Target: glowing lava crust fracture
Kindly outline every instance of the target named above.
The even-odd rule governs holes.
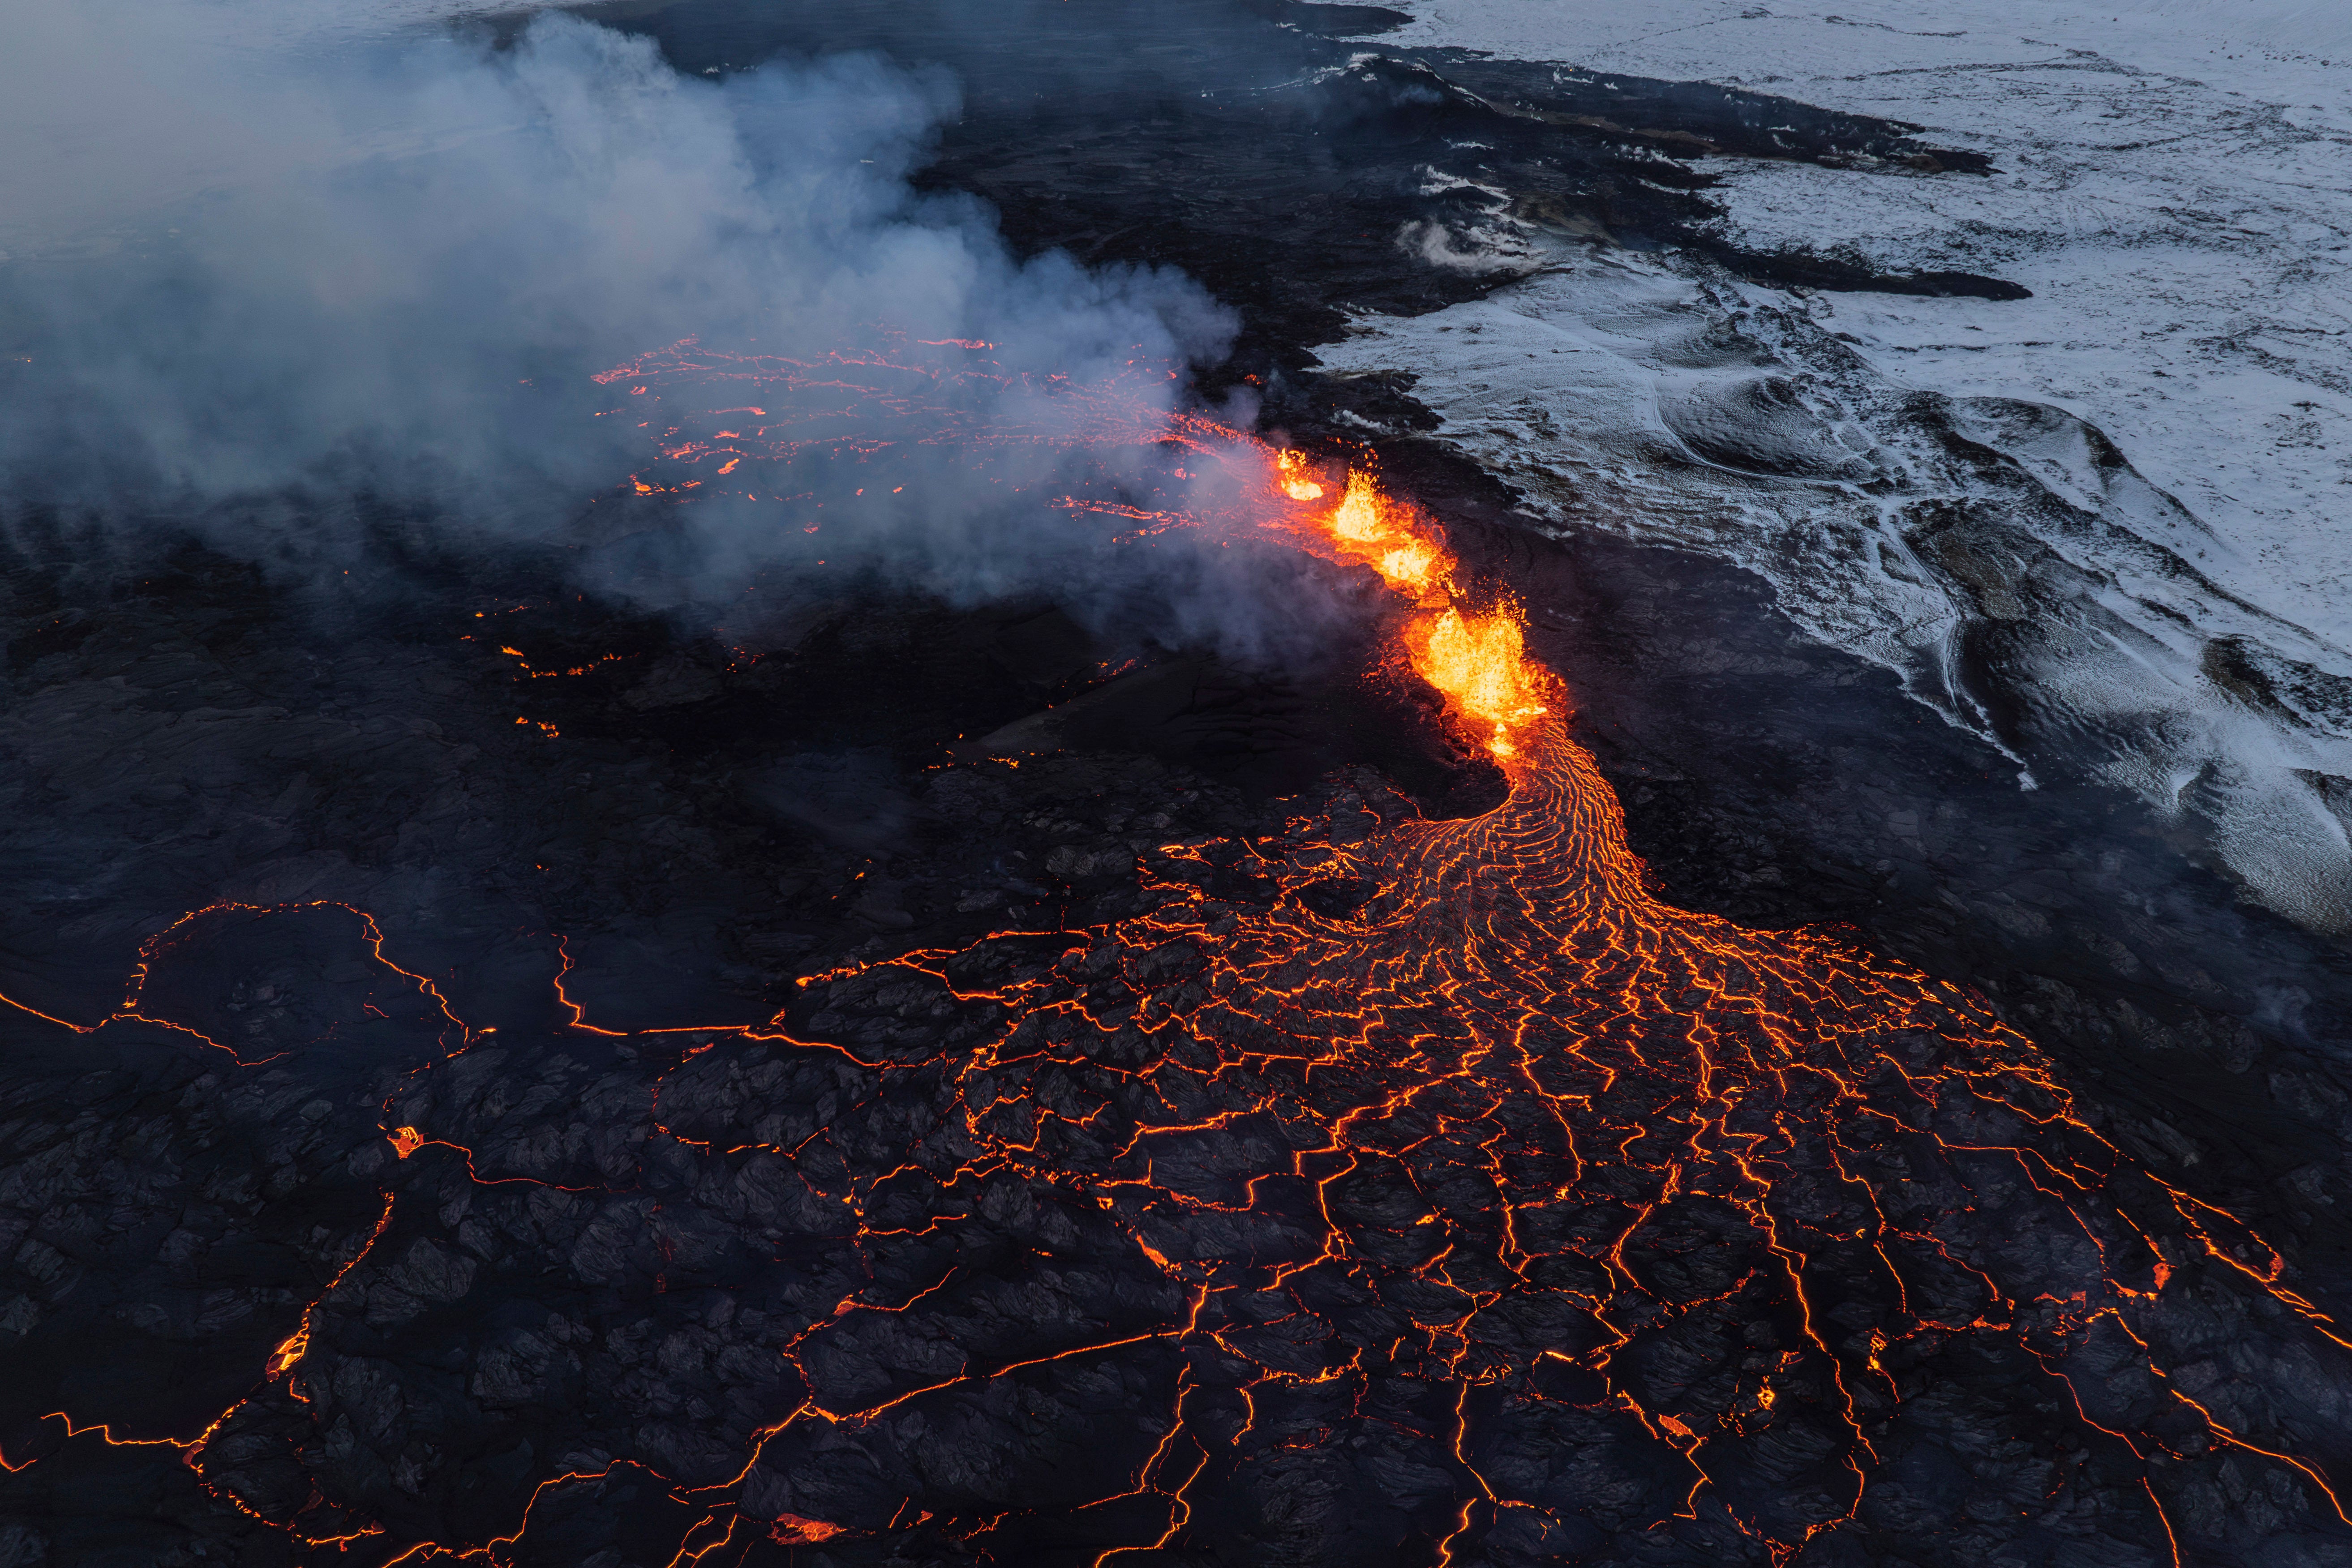
[[[509,1210],[551,1232],[635,1226],[659,1237],[674,1290],[725,1249],[675,1216],[737,1214],[751,1189],[790,1191],[795,1230],[759,1240],[826,1284],[793,1324],[689,1466],[625,1451],[546,1472],[527,1511],[494,1538],[433,1542],[320,1498],[275,1521],[354,1561],[519,1560],[537,1513],[636,1466],[681,1510],[676,1562],[730,1563],[891,1538],[907,1560],[1146,1563],[1193,1547],[1232,1562],[1500,1563],[1628,1559],[1662,1531],[1720,1561],[1792,1562],[1874,1528],[1873,1487],[1895,1484],[1916,1457],[2063,1431],[2023,1467],[2031,1491],[1986,1500],[2013,1533],[2095,1516],[2178,1563],[2221,1492],[2256,1487],[2317,1532],[2337,1529],[2341,1433],[2258,1392],[2175,1370],[2210,1360],[2216,1301],[2288,1327],[2312,1360],[2345,1365],[2344,1332],[2289,1286],[2281,1257],[2232,1218],[2142,1170],[2080,1115],[2044,1057],[1964,992],[1815,933],[1752,931],[1661,904],[1626,845],[1615,796],[1567,732],[1558,681],[1525,662],[1509,605],[1471,606],[1436,528],[1358,472],[1343,479],[1229,432],[1180,421],[1176,438],[1246,476],[1260,523],[1380,573],[1400,600],[1402,653],[1493,746],[1512,784],[1508,802],[1475,821],[1430,821],[1360,773],[1276,840],[1171,844],[1146,862],[1147,913],[1097,928],[1016,933],[808,979],[798,1024],[646,1035],[641,1186],[561,1190],[473,1166],[432,1087],[484,1040],[423,1072],[386,1107],[400,1165],[462,1158],[473,1216]],[[224,1434],[344,1420],[354,1376],[313,1367],[364,1315],[373,1239],[306,1313],[252,1398],[181,1444],[207,1483],[237,1497],[246,1481]],[[1335,1545],[1333,1513],[1286,1513],[1276,1498],[1338,1497],[1375,1476],[1396,1536]],[[1990,1428],[1951,1394],[1990,1369],[2032,1397]],[[376,1236],[433,1233],[431,1199],[392,1203]],[[983,1226],[1023,1245],[981,1256],[963,1239]],[[572,1038],[612,1038],[572,1009]]]

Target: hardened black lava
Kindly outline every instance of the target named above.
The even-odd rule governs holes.
[[[682,70],[744,69],[770,57],[865,47],[954,71],[965,102],[921,183],[985,195],[1024,248],[1062,247],[1087,263],[1129,261],[1180,267],[1245,312],[1246,335],[1233,372],[1298,370],[1303,346],[1339,335],[1349,310],[1418,311],[1484,294],[1528,256],[1529,233],[1646,248],[1696,246],[1743,274],[1779,283],[2012,298],[2027,292],[2009,281],[1954,273],[1890,276],[1827,256],[1746,251],[1715,238],[1707,158],[1801,160],[1856,170],[1855,179],[1985,172],[1982,157],[1916,141],[1913,127],[1709,85],[1664,83],[1443,51],[1384,48],[1377,35],[1406,18],[1378,7],[1213,0],[1127,0],[978,8],[944,0],[782,8],[734,0],[694,0],[638,16],[616,8],[613,25],[650,34]]]

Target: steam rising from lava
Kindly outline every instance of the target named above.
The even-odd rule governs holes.
[[[199,143],[188,189],[160,206],[149,168],[159,150],[119,136],[8,161],[0,204],[15,220],[0,280],[0,475],[20,521],[28,504],[76,520],[162,514],[204,526],[232,553],[348,563],[355,509],[436,510],[449,526],[541,537],[628,469],[645,436],[625,414],[592,420],[606,392],[589,377],[646,345],[699,334],[808,362],[850,341],[988,342],[1004,376],[940,382],[954,417],[995,427],[1079,418],[1087,388],[1222,352],[1232,320],[1196,285],[1168,270],[1081,267],[1061,253],[1016,259],[975,201],[914,193],[906,179],[958,97],[951,82],[865,56],[769,67],[717,80],[680,77],[648,41],[551,15],[502,50],[482,37],[419,29],[326,51],[312,37],[246,54],[194,37],[194,15],[165,6],[98,46],[62,23],[30,31],[0,66],[0,100],[56,105],[62,84],[139,99],[157,137]],[[986,485],[929,486],[920,524],[948,533],[1003,516]],[[760,553],[705,508],[693,557],[706,575]],[[1017,526],[992,542],[1000,577],[1036,576]],[[1171,407],[1181,381],[1128,390]],[[156,101],[195,105],[176,120]]]
[[[1246,660],[1287,664],[1322,656],[1333,624],[1363,610],[1363,582],[1352,593],[1259,529],[1271,455],[1261,444],[1196,409],[1171,407],[1182,382],[1177,366],[1140,356],[1093,379],[1030,371],[1017,345],[887,335],[866,346],[797,355],[684,340],[597,373],[610,398],[596,413],[645,432],[639,467],[592,509],[582,537],[603,540],[585,563],[592,576],[645,597],[721,604],[730,637],[755,643],[830,581],[869,575],[951,601],[976,601],[1044,591],[1114,645],[1213,646]],[[1435,586],[1439,560],[1432,547],[1394,538],[1370,553],[1335,534],[1326,554],[1375,565],[1383,549],[1419,552],[1421,587]]]

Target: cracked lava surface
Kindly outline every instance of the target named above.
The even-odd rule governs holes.
[[[373,1027],[438,1040],[444,1052],[384,1101],[381,1139],[352,1165],[383,1197],[331,1249],[329,1280],[227,1408],[184,1430],[132,1430],[68,1406],[8,1434],[11,1471],[79,1443],[175,1448],[210,1493],[278,1531],[287,1559],[365,1563],[1475,1563],[1861,1561],[1895,1537],[1947,1561],[2054,1561],[2093,1536],[2175,1563],[2261,1498],[2284,1563],[2342,1540],[2343,1424],[2317,1401],[2352,1346],[2258,1236],[2133,1162],[2078,1115],[2051,1061],[1967,994],[1813,931],[1759,932],[1663,904],[1625,845],[1615,797],[1561,725],[1559,682],[1519,661],[1514,612],[1462,601],[1435,533],[1357,475],[1336,502],[1290,458],[1225,440],[1283,528],[1400,591],[1397,648],[1502,758],[1510,798],[1483,817],[1430,821],[1368,771],[1337,775],[1276,836],[1178,842],[1145,857],[1137,914],[1083,928],[1010,933],[810,977],[796,1005],[765,1026],[614,1032],[577,1004],[541,1040],[467,1026],[467,1000],[397,967],[368,916],[332,906],[201,910],[154,940],[125,1008],[89,1031],[171,1025],[181,1051],[215,1037],[199,1006],[174,1012],[174,956],[289,932],[341,951]],[[2250,1323],[2309,1367],[2315,1403],[2227,1372]]]

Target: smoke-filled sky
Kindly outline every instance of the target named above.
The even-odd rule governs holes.
[[[646,457],[645,432],[593,413],[610,400],[592,373],[687,337],[795,357],[920,339],[987,340],[1001,375],[954,382],[961,427],[1012,419],[1033,430],[1059,417],[1034,378],[1136,387],[1135,363],[1213,361],[1231,333],[1232,316],[1181,275],[1013,256],[979,202],[913,193],[906,180],[958,98],[954,81],[868,56],[780,62],[724,78],[680,77],[648,41],[550,13],[509,46],[415,10],[344,11],[329,25],[289,10],[150,0],[45,11],[16,24],[0,77],[0,131],[19,155],[1,170],[0,463],[13,495],[86,521],[160,511],[237,538],[271,497],[301,497],[285,534],[331,536],[337,498],[360,494],[425,503],[464,526],[543,537]],[[1004,507],[1003,481],[992,496],[924,486],[923,515],[876,516],[901,565],[921,584],[1002,591],[1063,570],[1037,517]],[[756,567],[776,516],[720,507],[696,517],[706,566]],[[1184,394],[1182,376],[1161,374],[1149,396],[1165,406]]]

